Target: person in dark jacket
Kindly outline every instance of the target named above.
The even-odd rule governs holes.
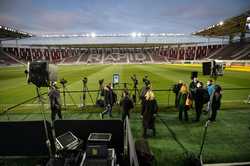
[[[216,85],[214,89],[214,92],[212,94],[211,103],[211,107],[212,113],[210,118],[208,119],[211,121],[215,121],[216,119],[216,117],[217,113],[220,108],[221,104],[221,100],[222,96],[221,91],[222,90],[220,86],[218,85]]]
[[[62,119],[61,109],[60,98],[60,92],[57,87],[55,81],[50,88],[50,90],[48,94],[50,102],[51,114],[51,119],[53,123],[56,117],[57,114],[60,120],[61,119]]]
[[[145,138],[147,135],[147,129],[152,129],[153,131],[153,133],[154,137],[156,133],[155,124],[155,117],[158,110],[158,107],[157,102],[154,95],[153,91],[150,88],[145,95],[145,110],[142,110],[141,114],[143,118],[143,137]]]
[[[180,79],[179,82],[173,86],[173,89],[172,89],[175,94],[175,107],[178,108],[178,95],[183,83],[182,82]]]
[[[129,119],[130,115],[130,110],[134,108],[134,106],[133,101],[129,98],[129,94],[128,91],[125,90],[123,94],[123,98],[120,102],[120,106],[122,107],[122,119],[123,123],[126,117],[127,115]]]
[[[204,103],[203,104],[203,99],[204,91],[202,82],[198,82],[197,84],[197,88],[194,94],[195,108],[196,113],[196,117],[195,121],[198,122],[200,119],[201,114],[203,105]]]
[[[108,113],[111,118],[112,116],[112,107],[114,103],[114,95],[113,91],[111,87],[111,84],[109,84],[105,86],[103,90],[104,98],[104,106],[105,110],[100,114],[101,119],[103,119],[104,115]]]
[[[195,94],[195,90],[196,92],[198,82],[199,82],[197,77],[195,77],[191,80],[193,81],[189,84],[189,91],[190,91],[192,96],[196,95]]]
[[[186,84],[182,84],[182,85],[178,94],[178,100],[177,98],[178,102],[179,118],[180,121],[182,121],[182,116],[184,111],[185,121],[188,121],[188,114],[187,112],[189,108],[186,106],[186,102],[188,95],[188,91],[187,86]]]
[[[150,85],[146,86],[144,86],[141,91],[140,97],[141,103],[141,112],[144,112],[145,110],[145,105],[146,107],[145,101],[146,103],[146,97],[145,96],[147,92],[150,88]]]

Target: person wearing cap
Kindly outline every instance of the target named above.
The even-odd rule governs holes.
[[[145,97],[145,108],[141,113],[143,120],[143,137],[146,138],[147,134],[147,129],[152,129],[153,131],[153,133],[154,137],[156,133],[155,124],[155,117],[158,110],[158,107],[157,102],[155,98],[154,94],[150,87],[148,91],[146,92]]]
[[[60,92],[56,84],[56,82],[52,82],[52,85],[51,86],[48,94],[50,102],[51,114],[51,119],[53,123],[56,118],[56,114],[60,120],[61,119],[62,119],[61,107],[60,96]]]

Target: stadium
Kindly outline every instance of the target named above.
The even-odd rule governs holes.
[[[6,21],[0,17],[0,143],[0,165],[6,166],[23,165],[27,166],[40,165],[90,165],[135,165],[168,165],[172,166],[181,165],[250,165],[250,35],[250,10],[246,9],[209,25],[204,24],[190,33],[154,32],[104,32],[69,32],[42,33],[28,32],[29,28],[19,29],[20,25],[3,25]],[[199,122],[192,121],[196,115],[196,109],[194,104],[188,111],[189,121],[179,121],[178,116],[179,112],[175,105],[175,99],[176,95],[173,91],[174,87],[180,80],[188,86],[194,73],[203,84],[205,89],[207,80],[213,80],[214,84],[222,87],[222,97],[221,104],[215,123],[209,120],[210,113],[206,113],[206,103],[203,108]],[[141,110],[143,106],[141,95],[143,88],[148,86],[144,78],[148,80],[158,105],[158,109],[155,118],[155,136],[149,131],[149,136],[143,139],[143,130]],[[62,119],[51,120],[51,99],[49,95],[51,87],[55,85],[59,92],[62,114]],[[117,96],[113,106],[112,116],[99,116],[107,107],[102,102],[106,100],[102,90],[107,84],[112,84],[112,90]],[[121,105],[125,89],[134,105],[129,117],[122,121],[123,110]],[[108,142],[91,140],[91,136],[99,133],[111,137]],[[75,139],[74,146],[62,145],[67,141],[71,143]],[[66,139],[66,133],[72,137]]]

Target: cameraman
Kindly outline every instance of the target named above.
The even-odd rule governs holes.
[[[100,115],[102,120],[104,116],[104,115],[108,113],[111,118],[112,116],[112,111],[113,103],[114,105],[116,98],[115,100],[115,95],[111,87],[111,86],[110,82],[109,84],[105,86],[103,91],[104,95],[104,105],[105,109]]]
[[[51,119],[53,123],[56,117],[57,114],[60,120],[61,119],[62,119],[61,109],[60,98],[60,90],[59,92],[57,85],[56,87],[56,82],[52,82],[52,86],[51,84],[50,90],[48,94],[50,102],[51,112]]]
[[[134,108],[134,105],[132,100],[130,99],[129,94],[127,90],[126,89],[123,93],[123,97],[124,96],[120,102],[120,106],[122,107],[122,119],[123,123],[126,117],[127,115],[129,119],[130,115],[130,110]]]

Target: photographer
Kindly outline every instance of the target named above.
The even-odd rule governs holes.
[[[102,120],[104,116],[104,115],[108,113],[111,118],[112,116],[112,111],[113,103],[114,105],[116,98],[115,100],[115,95],[111,87],[111,86],[110,82],[109,84],[105,86],[103,91],[104,97],[104,103],[105,111],[104,111],[100,114],[101,118]]]
[[[50,90],[48,94],[50,102],[51,112],[51,118],[53,123],[56,117],[56,115],[58,115],[59,119],[62,119],[61,109],[60,98],[60,91],[58,89],[58,87],[57,87],[55,82],[53,82],[51,88],[50,86]]]
[[[126,117],[127,115],[129,119],[130,115],[130,110],[134,108],[134,105],[132,101],[129,97],[129,94],[127,90],[125,90],[123,94],[123,97],[121,101],[120,100],[120,105],[122,108],[122,119],[123,123]]]

